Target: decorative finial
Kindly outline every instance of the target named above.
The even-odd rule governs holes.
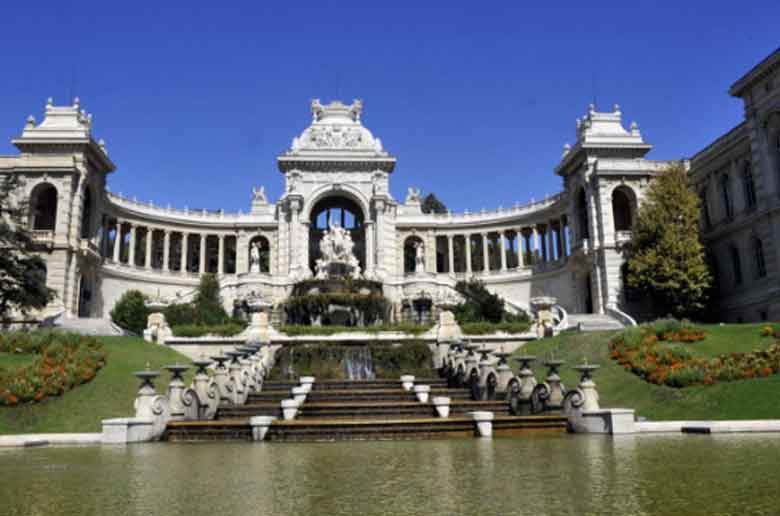
[[[632,121],[630,125],[630,129],[632,134],[638,134],[639,132],[638,123],[637,125],[636,121]]]
[[[619,104],[615,103],[613,106],[613,112],[618,113],[620,112],[620,108]]]
[[[26,128],[34,128],[35,126],[36,121],[34,116],[31,114],[27,117],[26,124]]]
[[[73,101],[73,107],[78,109],[80,106],[80,101],[79,97],[75,97]]]
[[[48,97],[46,107],[47,109],[53,107],[53,99],[52,97]]]
[[[595,109],[595,104],[591,103],[590,103],[588,107],[589,113],[594,113],[596,108]]]

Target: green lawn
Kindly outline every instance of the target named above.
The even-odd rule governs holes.
[[[555,337],[529,343],[515,354],[533,354],[541,359],[549,357],[551,353],[567,362],[562,368],[561,375],[566,386],[570,388],[576,387],[578,376],[571,366],[582,363],[585,358],[590,363],[600,364],[601,368],[595,376],[602,407],[634,408],[638,415],[654,420],[691,419],[743,419],[780,418],[780,403],[777,396],[780,391],[780,374],[769,377],[678,389],[650,384],[632,373],[626,371],[608,357],[608,341],[615,332],[597,332],[593,333],[564,333]],[[731,351],[746,351],[769,346],[774,339],[759,336],[761,325],[745,325],[706,326],[708,337],[703,341],[685,345],[696,352],[712,356]],[[545,367],[537,362],[534,368],[538,381],[545,377]]]
[[[0,368],[11,369],[28,365],[33,362],[33,355],[31,354],[8,353],[0,352]]]
[[[131,372],[145,368],[147,361],[155,371],[162,366],[176,362],[191,363],[186,357],[168,348],[132,337],[106,337],[101,339],[107,351],[107,362],[93,381],[77,387],[58,398],[50,398],[40,403],[0,408],[0,434],[52,432],[100,432],[101,420],[106,418],[131,416],[133,412],[133,403],[139,383]],[[6,355],[0,355],[0,366],[13,367],[24,359],[30,361],[30,355]],[[158,392],[163,392],[167,387],[168,373],[163,371],[157,384]]]

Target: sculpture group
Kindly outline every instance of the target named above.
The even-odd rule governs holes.
[[[361,277],[361,269],[357,258],[354,253],[354,243],[349,232],[333,221],[328,220],[328,228],[324,233],[319,244],[320,258],[316,260],[315,271],[315,278],[320,279],[345,278],[357,279]]]

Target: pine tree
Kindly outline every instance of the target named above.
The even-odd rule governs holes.
[[[438,214],[446,214],[448,211],[447,207],[432,193],[428,193],[424,198],[421,204],[421,208],[422,212],[427,214],[431,213]]]
[[[55,291],[45,286],[45,274],[46,268],[44,260],[34,253],[40,250],[28,229],[27,224],[28,207],[25,202],[14,202],[13,193],[23,186],[18,176],[9,174],[4,176],[0,184],[0,320],[5,320],[14,312],[25,314],[31,309],[39,309],[44,307],[55,297]]]
[[[648,295],[653,299],[660,314],[671,314],[677,317],[691,317],[701,313],[705,306],[712,279],[705,257],[705,252],[699,236],[700,200],[690,185],[687,173],[681,162],[669,166],[659,174],[649,187],[646,198],[640,208],[633,232],[628,261],[628,286]]]

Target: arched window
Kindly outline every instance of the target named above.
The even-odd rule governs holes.
[[[738,248],[733,245],[729,247],[729,251],[732,265],[732,270],[734,282],[737,286],[742,283],[742,277],[741,262]]]
[[[580,238],[589,238],[588,209],[586,196],[584,188],[580,188],[577,198],[577,209],[579,230]]]
[[[731,198],[730,186],[729,181],[729,177],[726,173],[725,175],[721,176],[720,182],[721,196],[724,208],[724,212],[727,219],[733,218],[733,206]]]
[[[46,230],[55,231],[58,199],[57,189],[49,183],[41,183],[36,185],[31,194],[30,200],[31,212],[31,226],[33,230]]]
[[[756,197],[754,181],[750,162],[746,162],[743,168],[742,174],[744,194],[745,196],[745,204],[748,209],[752,208],[756,206]]]
[[[90,238],[92,235],[92,199],[91,190],[88,186],[84,191],[81,222],[81,238]]]
[[[409,236],[404,243],[404,273],[409,274],[417,272],[417,254],[420,252],[424,257],[424,245],[422,239],[416,236]],[[422,251],[418,252],[418,247],[422,247]],[[424,267],[423,263],[420,267]],[[422,270],[418,271],[422,273]]]
[[[752,250],[753,254],[754,262],[755,273],[757,278],[763,278],[767,274],[762,240],[757,237],[752,237]]]
[[[633,220],[632,203],[630,193],[627,188],[619,187],[614,190],[612,194],[612,200],[613,220],[616,231],[627,231],[632,229]]]
[[[256,236],[250,241],[249,250],[249,256],[250,272],[270,273],[270,245],[268,239],[263,236]]]

